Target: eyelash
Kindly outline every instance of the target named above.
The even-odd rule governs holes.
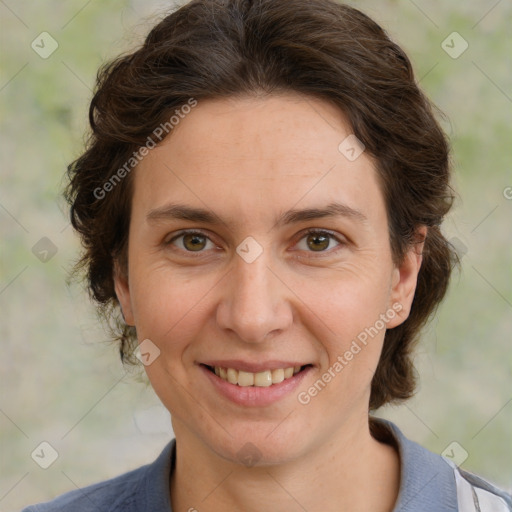
[[[297,242],[298,243],[309,235],[327,235],[339,244],[333,248],[316,252],[317,256],[314,257],[321,257],[325,255],[330,255],[338,249],[335,248],[338,247],[348,245],[344,241],[339,238],[332,232],[326,229],[310,228],[302,233],[302,235]],[[206,237],[208,241],[212,241],[208,235],[200,230],[184,230],[169,240],[163,243],[165,246],[169,246],[178,239],[186,235],[198,235]],[[198,251],[188,251],[180,248],[179,250],[193,257],[199,257],[203,256],[205,252],[204,250]],[[315,254],[315,251],[305,251],[307,252]]]

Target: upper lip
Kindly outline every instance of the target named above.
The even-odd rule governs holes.
[[[271,360],[263,362],[251,362],[240,360],[210,360],[206,361],[202,361],[201,364],[213,367],[230,368],[252,373],[258,373],[266,370],[283,369],[291,367],[304,366],[311,363],[308,363],[293,361]]]

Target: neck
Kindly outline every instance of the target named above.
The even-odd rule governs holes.
[[[261,510],[289,511],[294,510],[332,510],[332,503],[336,503],[336,509],[341,511],[370,510],[377,512],[391,512],[398,496],[400,469],[398,454],[393,447],[377,441],[371,436],[367,414],[358,424],[342,429],[335,433],[330,442],[315,447],[304,456],[284,464],[248,467],[221,458],[191,432],[179,421],[173,422],[177,441],[176,462],[171,479],[171,503],[175,512],[201,510],[228,512],[238,510],[254,511]]]

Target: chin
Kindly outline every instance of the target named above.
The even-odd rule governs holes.
[[[283,425],[277,426],[276,424],[271,428],[258,428],[241,425],[237,428],[230,427],[230,435],[223,432],[220,438],[214,439],[210,436],[206,439],[202,438],[216,454],[229,462],[251,467],[273,466],[289,462],[297,458],[300,454],[301,448],[299,443],[303,436],[296,436],[289,426],[285,429]]]
[[[238,450],[234,449],[233,442],[229,446],[223,447],[215,446],[216,453],[227,461],[247,467],[247,468],[273,466],[280,465],[294,460],[297,456],[292,452],[293,448],[292,446],[277,445],[270,443],[263,445],[260,439],[255,442],[248,440],[244,440],[237,443]]]

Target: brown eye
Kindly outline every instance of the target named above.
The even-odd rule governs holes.
[[[300,251],[322,253],[332,253],[341,248],[336,246],[344,246],[345,244],[333,233],[323,230],[311,229],[305,233],[296,246]]]
[[[307,237],[307,243],[308,247],[314,251],[322,251],[326,249],[329,245],[330,241],[330,237],[323,234],[309,234]]]
[[[185,252],[194,252],[198,253],[205,252],[209,249],[214,248],[214,245],[208,236],[200,232],[194,231],[182,232],[164,243],[168,246],[172,245]]]
[[[184,234],[183,237],[183,245],[187,250],[192,251],[198,251],[202,250],[206,246],[207,238],[206,236],[198,234]]]

